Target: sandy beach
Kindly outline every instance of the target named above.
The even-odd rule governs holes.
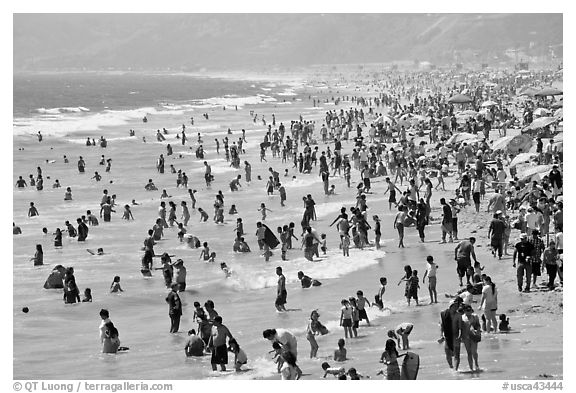
[[[290,120],[314,121],[316,140],[327,111],[360,107],[345,96],[376,97],[380,91],[370,83],[360,85],[355,75],[349,75],[350,82],[329,81],[326,87],[300,76],[280,90],[273,84],[263,94],[276,96],[276,101],[237,105],[230,100],[223,111],[222,104],[180,110],[178,114],[148,116],[147,124],[138,119],[98,130],[70,132],[63,135],[45,135],[41,143],[34,134],[13,136],[13,185],[20,175],[27,179],[40,165],[44,178],[44,191],[30,187],[13,190],[13,220],[23,231],[13,239],[14,379],[64,379],[72,377],[79,379],[280,379],[270,355],[271,343],[261,337],[266,328],[287,328],[298,337],[298,363],[306,379],[322,379],[321,362],[333,364],[332,355],[344,333],[339,325],[340,301],[362,290],[370,301],[379,290],[379,277],[388,277],[384,303],[390,310],[367,309],[371,327],[361,322],[357,338],[345,340],[349,359],[342,366],[356,368],[360,374],[376,379],[387,331],[404,322],[414,323],[410,350],[420,355],[419,379],[563,379],[563,291],[518,293],[511,256],[498,260],[491,255],[488,228],[492,213],[486,213],[490,189],[478,215],[470,205],[459,213],[459,238],[477,237],[476,255],[499,291],[498,313],[506,313],[516,334],[484,334],[478,348],[481,373],[465,374],[448,369],[443,348],[437,341],[440,336],[439,315],[451,301],[444,295],[459,290],[453,243],[440,244],[440,197],[451,198],[457,185],[454,171],[446,180],[446,191],[433,191],[431,225],[426,227],[426,242],[420,244],[416,228],[406,228],[405,249],[397,249],[397,235],[393,225],[396,209],[389,210],[384,178],[372,178],[372,193],[367,195],[368,217],[377,214],[382,221],[382,249],[351,249],[349,259],[340,255],[338,231],[330,226],[342,206],[353,207],[360,173],[352,169],[352,188],[347,188],[343,177],[329,177],[337,195],[325,196],[317,167],[309,174],[298,173],[290,158],[286,164],[267,151],[266,162],[259,162],[259,145],[268,127],[251,119],[251,110],[271,122],[274,113],[277,127],[281,121],[289,132]],[[201,249],[191,249],[177,239],[177,227],[165,228],[165,237],[155,247],[156,255],[167,252],[183,259],[187,270],[187,290],[181,294],[184,308],[179,334],[169,334],[170,321],[165,300],[167,293],[160,269],[147,279],[140,273],[143,241],[155,221],[163,188],[178,207],[177,215],[180,222],[181,200],[191,204],[187,189],[176,187],[176,175],[170,173],[170,164],[189,175],[188,188],[197,189],[197,202],[211,217],[201,224],[198,212],[193,210],[187,229],[217,253],[216,263],[210,265],[199,259]],[[198,327],[193,318],[193,301],[203,303],[211,298],[224,322],[249,357],[245,373],[212,373],[209,356],[199,359],[186,358],[183,351],[187,330]],[[311,226],[327,236],[327,254],[314,262],[306,261],[297,241],[285,261],[281,261],[278,249],[267,263],[259,254],[255,234],[261,202],[271,210],[265,222],[272,230],[294,221],[299,239],[303,196],[311,194],[316,201],[317,219]],[[112,220],[91,228],[86,243],[64,237],[61,250],[54,247],[52,233],[67,220],[73,223],[89,209],[98,216],[103,189],[118,197]],[[428,254],[438,263],[438,304],[430,304],[426,285],[420,284],[421,306],[406,306],[403,284],[397,285],[407,263],[424,275]],[[42,286],[54,265],[73,266],[80,291],[91,287],[94,302],[64,305],[61,290],[45,290]],[[243,166],[235,170],[224,158],[223,148],[216,155],[214,139],[228,136],[231,143],[241,137],[241,129],[246,129],[246,153],[239,158],[252,164],[252,183],[246,184]],[[131,350],[116,355],[102,354],[98,335],[99,309],[108,308],[123,344]],[[305,327],[314,308],[331,333],[318,338],[318,358],[310,359]],[[279,314],[275,309],[277,266],[282,266],[287,280],[288,312]],[[269,166],[278,172],[287,192],[286,206],[281,208],[278,193],[265,195]],[[236,217],[242,217],[251,254],[232,252]],[[209,190],[205,185],[203,160],[194,156],[199,131],[202,135],[204,148],[215,179]],[[225,224],[216,224],[212,221],[214,196],[220,189],[225,197]],[[296,275],[299,270],[323,283],[320,287],[302,289]],[[44,247],[44,266],[31,266],[36,243]],[[102,134],[109,141],[106,148],[84,146],[86,137],[98,139]],[[123,207],[134,199],[139,203],[132,207],[133,221],[121,220]],[[123,294],[108,294],[112,278],[120,275]],[[166,173],[157,173],[156,158],[162,153],[166,158]],[[242,175],[240,192],[231,192],[228,183],[238,175]],[[184,147],[175,137],[185,123],[188,142]],[[102,154],[113,161],[109,174],[98,163]],[[28,205],[33,200],[41,215],[27,218]],[[166,128],[169,132],[164,142],[156,142],[156,130]],[[86,161],[86,173],[79,175],[76,164],[80,155]],[[234,273],[228,279],[218,266],[224,261]],[[147,180],[152,178],[159,191],[145,191]],[[85,249],[104,248],[104,256],[90,255]],[[71,187],[73,200],[64,202],[65,187]],[[343,142],[344,154],[352,151],[353,141]],[[510,253],[520,234],[512,230]],[[234,203],[240,214],[230,216],[227,209]],[[466,353],[462,347],[462,368],[467,370]],[[166,143],[172,146],[175,154],[166,157]],[[100,182],[91,179],[96,170],[103,176]],[[498,138],[498,130],[491,130],[490,139]],[[51,188],[57,178],[63,188]],[[345,97],[335,106],[332,97]],[[154,267],[160,267],[159,258],[154,258]],[[129,137],[129,129],[134,129],[137,135]],[[318,143],[320,152],[328,145]],[[509,135],[521,132],[510,128]]]

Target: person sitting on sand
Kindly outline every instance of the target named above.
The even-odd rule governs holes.
[[[498,326],[499,331],[502,332],[509,332],[511,329],[509,323],[509,318],[507,318],[506,314],[500,314],[499,318],[500,322]]]

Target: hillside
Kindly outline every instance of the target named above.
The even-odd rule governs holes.
[[[179,69],[196,70],[202,68],[233,69],[276,66],[302,66],[314,64],[380,62],[417,59],[443,63],[458,61],[488,62],[503,58],[506,49],[520,49],[528,55],[542,56],[549,54],[549,46],[562,44],[562,14],[261,14],[14,14],[14,70],[95,69]],[[561,55],[562,46],[556,46],[555,51]]]

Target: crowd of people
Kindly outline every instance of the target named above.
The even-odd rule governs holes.
[[[392,224],[398,234],[398,248],[414,246],[405,242],[406,231],[415,226],[421,243],[431,242],[425,230],[436,223],[441,229],[441,247],[453,247],[459,287],[446,310],[441,312],[441,336],[448,365],[459,371],[461,342],[466,349],[470,371],[480,371],[478,349],[482,334],[510,330],[504,314],[497,323],[498,292],[486,266],[479,263],[474,247],[480,237],[488,237],[493,258],[508,260],[511,251],[518,291],[527,293],[542,286],[538,281],[545,269],[548,279],[543,287],[552,290],[563,283],[563,153],[561,145],[548,136],[557,132],[551,124],[541,128],[538,135],[527,134],[537,149],[526,159],[531,164],[520,171],[514,160],[529,152],[532,142],[522,148],[497,142],[511,130],[532,124],[537,108],[554,109],[560,101],[543,96],[520,99],[517,92],[527,82],[506,74],[492,79],[468,73],[463,83],[448,83],[452,75],[397,73],[387,75],[374,95],[337,97],[333,103],[349,102],[353,107],[329,110],[321,120],[298,118],[276,128],[276,116],[267,126],[259,147],[260,161],[268,164],[266,195],[279,194],[282,208],[286,200],[285,182],[291,181],[287,168],[282,179],[278,167],[290,163],[298,176],[317,175],[322,179],[322,192],[328,196],[335,194],[334,180],[342,178],[343,193],[356,194],[356,205],[342,208],[334,222],[341,252],[348,257],[350,248],[381,247],[381,220],[377,214],[370,220],[368,203],[375,193],[387,194],[389,210],[398,209]],[[153,270],[154,245],[177,227],[179,241],[200,252],[199,258],[209,263],[217,261],[217,255],[199,233],[191,234],[190,209],[199,211],[200,222],[208,222],[209,214],[196,204],[195,190],[188,189],[188,178],[183,168],[170,167],[169,175],[175,177],[175,184],[189,191],[190,201],[173,202],[166,189],[161,193],[157,216],[143,243],[142,274]],[[234,355],[234,368],[239,372],[249,359],[208,299],[205,310],[195,301],[194,319],[199,325],[188,332],[185,350],[187,356],[200,356],[210,352],[212,369],[226,370],[229,351]],[[381,277],[381,287],[372,304],[361,291],[341,301],[340,326],[345,334],[333,356],[337,363],[347,359],[345,340],[357,338],[361,320],[370,326],[366,310],[373,306],[384,310],[386,278]],[[292,239],[299,240],[294,221],[277,227],[277,236],[266,225],[267,214],[275,212],[261,202],[254,237],[267,262],[273,255],[271,250],[280,248],[282,263],[294,254]],[[181,258],[173,262],[167,252],[159,256],[166,287],[171,333],[178,332],[183,309],[179,293],[186,290],[186,268]],[[265,329],[263,338],[271,341],[281,379],[299,379],[302,373],[297,363],[297,337],[285,328]],[[326,254],[329,234],[318,231],[314,197],[308,193],[303,199],[300,239],[305,259],[312,261]],[[423,276],[407,264],[398,286],[404,281],[407,305],[419,305],[420,276],[427,287],[432,305],[439,302],[436,287],[438,266],[429,254]],[[399,350],[410,350],[408,338],[415,325],[408,321],[389,331],[382,358],[388,379],[400,379]],[[66,221],[66,230],[54,230],[54,247],[62,247],[62,234],[83,242],[100,223],[90,210],[76,219],[77,227]],[[239,174],[229,182],[230,194],[215,193],[213,223],[222,224],[225,218],[225,198],[234,201],[234,193],[252,180],[252,165],[244,159],[244,178]],[[239,169],[246,142],[245,130],[237,141],[215,139],[215,156],[219,157],[221,144],[229,166]],[[112,324],[107,310],[101,310],[100,335],[104,354],[121,351],[118,329]],[[486,232],[460,240],[463,213],[481,219],[483,205],[491,215]],[[318,345],[315,336],[329,333],[313,309],[306,332],[311,358],[317,357]],[[72,267],[52,273],[62,275],[65,303],[81,301]],[[232,245],[234,252],[251,252],[242,218],[237,218]],[[206,159],[207,149],[199,132],[195,156],[205,164],[204,181],[210,190],[216,177]],[[282,266],[278,266],[276,309],[285,313],[288,295]],[[115,196],[103,190],[99,218],[109,223],[117,205]],[[325,361],[321,369],[341,379],[360,379],[355,368],[332,367]],[[40,193],[43,188],[42,168],[38,167],[36,177],[29,175],[29,184],[19,175],[16,188],[35,187]],[[304,289],[322,284],[300,271],[297,275]],[[134,200],[120,209],[124,220],[135,220],[130,208],[139,204]],[[44,264],[42,245],[38,245],[33,260],[35,267]],[[165,174],[165,159],[162,153],[156,161],[157,174]],[[120,277],[114,277],[110,292],[121,292]],[[178,137],[182,145],[190,142],[183,125]],[[100,163],[109,173],[112,161],[103,155]],[[464,104],[451,102],[451,98],[463,93],[467,100]],[[151,193],[159,192],[151,178],[144,188]],[[30,202],[28,217],[40,215],[34,203]],[[157,132],[158,142],[166,142],[166,129]],[[234,272],[222,261],[221,268],[228,278]],[[84,172],[87,164],[79,157],[78,172]],[[73,200],[71,187],[67,187],[64,200]],[[375,190],[374,182],[383,181],[385,187]],[[166,156],[172,156],[172,145],[166,144]],[[240,214],[232,203],[229,215]],[[356,186],[351,184],[352,174],[360,179]],[[468,105],[468,111],[459,111],[459,105]],[[101,137],[100,147],[107,147],[106,139]],[[22,230],[13,223],[15,236]],[[92,179],[101,181],[97,171]],[[473,311],[476,304],[481,317]],[[269,148],[273,157],[265,157]]]

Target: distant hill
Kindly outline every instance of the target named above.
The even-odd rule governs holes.
[[[213,69],[235,69],[277,66],[303,66],[315,64],[384,62],[398,60],[425,60],[442,63],[461,61],[489,62],[504,59],[506,50],[521,50],[524,55],[548,56],[552,45],[556,55],[562,56],[562,14],[14,14],[14,70],[101,69],[177,69],[196,70],[204,68]]]

